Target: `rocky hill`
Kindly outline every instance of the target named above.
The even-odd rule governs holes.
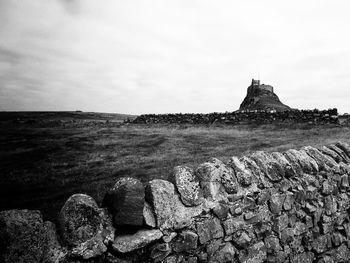
[[[271,110],[282,111],[291,110],[290,107],[282,103],[278,97],[274,92],[272,86],[263,84],[260,84],[260,80],[255,80],[253,79],[251,84],[248,88],[246,97],[241,104],[239,110]]]

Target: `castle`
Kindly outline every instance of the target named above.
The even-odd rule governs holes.
[[[252,82],[249,88],[248,87],[248,92],[253,89],[257,89],[257,88],[268,91],[273,92],[273,87],[270,85],[260,84],[260,80],[258,80],[252,79]]]

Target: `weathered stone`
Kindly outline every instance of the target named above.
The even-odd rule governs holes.
[[[322,170],[327,171],[331,170],[335,171],[335,170],[339,169],[339,165],[331,158],[327,155],[323,154],[322,152],[315,148],[310,146],[306,146],[306,147],[301,148],[316,161],[321,171]]]
[[[339,232],[334,232],[331,237],[332,242],[335,247],[336,245],[336,247],[341,245],[344,241],[345,243],[346,238]]]
[[[164,242],[168,243],[172,241],[177,235],[177,232],[171,232],[166,234],[162,233],[164,234],[162,238]]]
[[[163,235],[163,233],[159,230],[139,230],[137,233],[129,235],[121,235],[116,237],[112,245],[113,250],[120,253],[125,253],[133,251],[141,248],[155,241],[160,239]]]
[[[159,244],[155,244],[151,249],[151,253],[150,256],[153,260],[153,262],[160,262],[164,260],[172,251],[169,243],[157,243]]]
[[[327,248],[328,240],[328,239],[326,235],[319,235],[312,243],[312,248],[315,252],[319,254],[325,252]]]
[[[338,142],[334,144],[340,149],[350,158],[350,145],[348,143],[339,141]]]
[[[246,231],[242,230],[237,230],[233,235],[233,241],[235,245],[236,246],[240,248],[247,248],[252,240],[252,239]]]
[[[276,236],[271,235],[267,237],[264,240],[265,245],[267,250],[267,253],[272,254],[276,254],[283,249],[282,248],[280,245],[279,240]]]
[[[291,210],[294,204],[294,197],[293,193],[289,192],[287,192],[285,196],[284,202],[283,205],[284,210],[288,211]]]
[[[349,187],[349,178],[348,174],[343,174],[341,177],[341,182],[340,187],[344,189],[348,189]]]
[[[197,231],[199,238],[200,243],[203,244],[212,239],[216,238],[220,238],[224,236],[224,233],[219,219],[214,217],[215,218],[212,218],[206,219],[201,222],[197,222]]]
[[[296,176],[297,174],[297,172],[287,159],[283,154],[284,153],[276,152],[272,152],[271,155],[279,164],[282,168],[284,171],[285,177],[287,178],[291,178]]]
[[[252,182],[252,178],[253,176],[250,170],[246,169],[246,168],[243,162],[240,161],[237,157],[233,156],[234,157],[231,157],[228,164],[234,171],[237,179],[241,186],[245,187],[249,186]]]
[[[340,156],[342,161],[347,164],[350,163],[350,159],[348,155],[346,153],[345,154],[343,150],[339,148],[334,144],[331,144],[327,146],[329,149],[335,152]]]
[[[155,226],[156,228],[156,220],[153,209],[150,205],[149,203],[145,202],[143,210],[143,215],[146,226],[147,225],[154,228]]]
[[[344,244],[342,244],[342,245],[335,249],[331,252],[332,258],[333,258],[335,262],[349,262],[350,258],[350,251],[346,245]]]
[[[292,149],[290,150],[289,150],[285,153],[289,153],[287,156],[288,161],[290,156],[290,155],[294,155],[294,156],[299,163],[304,173],[310,174],[314,174],[318,173],[319,169],[319,168],[315,160],[308,155],[304,150],[296,150]]]
[[[243,230],[248,228],[247,224],[243,218],[244,217],[233,217],[223,221],[223,226],[225,231],[225,235],[231,235],[239,230]]]
[[[210,161],[202,164],[197,168],[196,173],[199,179],[201,188],[202,188],[204,197],[210,199],[214,201],[227,201],[228,193],[233,193],[237,192],[237,183],[234,174],[233,170],[218,159],[212,158]]]
[[[185,252],[191,250],[193,250],[197,248],[197,244],[198,236],[197,234],[189,230],[185,230],[187,231],[183,231],[178,235],[177,236],[176,240],[174,243],[174,251],[179,252]]]
[[[202,207],[188,207],[184,206],[180,199],[180,197],[175,193],[175,189],[173,184],[167,181],[159,179],[154,180],[150,181],[146,188],[146,198],[153,206],[157,221],[157,226],[162,229],[180,229],[190,225],[192,222],[194,217],[198,215],[202,212]]]
[[[271,212],[276,215],[281,213],[283,204],[284,204],[285,196],[280,194],[276,193],[272,195],[269,201],[269,207]]]
[[[250,185],[253,181],[260,185],[264,188],[268,188],[273,186],[272,182],[265,176],[264,177],[264,173],[257,163],[251,158],[247,156],[243,156],[240,160],[245,166],[250,172],[251,170],[252,177],[249,177]]]
[[[284,243],[291,243],[293,241],[294,237],[294,232],[293,228],[287,228],[283,229],[283,230],[279,232],[281,242]]]
[[[205,251],[206,250],[208,258],[210,259],[220,247],[223,243],[223,240],[221,239],[213,239],[209,241],[208,241],[205,246],[206,247]]]
[[[286,213],[282,214],[282,215],[275,218],[274,226],[274,230],[278,233],[282,231],[284,229],[288,227],[288,223],[289,219],[287,214]]]
[[[106,245],[114,239],[114,229],[112,225],[112,221],[111,216],[106,209],[100,209],[92,197],[82,194],[75,194],[68,199],[60,211],[58,223],[59,223],[59,228],[64,242],[68,245],[73,247],[72,255],[86,259],[92,258],[103,254],[107,249]]]
[[[236,251],[235,247],[229,242],[226,242],[222,247],[217,250],[211,258],[210,257],[209,263],[230,262],[234,262]]]
[[[333,159],[336,163],[340,163],[342,160],[342,158],[335,152],[329,148],[325,146],[322,146],[319,150],[324,154],[328,156]]]
[[[306,224],[305,224],[301,222],[296,222],[294,228],[294,235],[299,236],[297,235],[302,235],[302,234],[307,232],[307,228]]]
[[[335,196],[329,195],[327,196],[326,196],[324,200],[325,202],[325,211],[327,215],[331,215],[335,213],[337,210],[337,203],[334,197]]]
[[[324,195],[328,195],[332,193],[335,187],[334,186],[329,180],[325,180],[322,184],[322,192]]]
[[[307,263],[312,263],[315,258],[314,254],[311,252],[306,252],[304,253],[303,253],[295,255],[291,255],[290,262],[293,263],[302,263],[300,262]]]
[[[251,246],[245,251],[244,252],[239,254],[239,259],[240,263],[263,263],[267,259],[267,255],[266,248],[263,242],[259,242]]]
[[[195,206],[200,204],[203,200],[202,192],[200,187],[199,182],[192,169],[188,167],[184,166],[178,166],[174,168],[174,173],[175,181],[177,189],[180,194],[181,199],[184,204],[188,206]]]
[[[260,151],[259,151],[252,153],[250,156],[260,168],[263,172],[264,174],[270,181],[275,182],[280,181],[285,175],[285,171],[280,164],[273,156],[266,152]]]
[[[64,261],[64,260],[67,255],[67,249],[61,246],[59,242],[59,238],[57,234],[57,230],[55,224],[51,222],[47,221],[45,223],[44,221],[45,235],[46,235],[45,244],[44,256],[42,262],[43,263],[55,263]]]
[[[103,202],[103,206],[108,208],[111,212],[114,217],[114,223],[117,225],[130,225],[141,226],[143,223],[143,211],[144,207],[145,197],[144,187],[140,181],[134,178],[124,177],[119,179],[118,179],[113,188],[108,191],[105,196]]]
[[[213,213],[220,219],[223,220],[227,218],[230,208],[227,204],[218,203],[213,209]]]
[[[35,210],[9,210],[0,212],[0,262],[8,263],[17,262],[36,263],[42,261],[44,254],[44,250],[46,239],[45,229],[41,213]]]

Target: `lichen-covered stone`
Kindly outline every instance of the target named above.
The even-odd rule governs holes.
[[[178,166],[174,168],[174,173],[175,181],[177,189],[180,194],[181,199],[184,204],[188,206],[195,206],[200,204],[203,200],[202,191],[200,187],[199,182],[191,168],[184,166]]]
[[[281,213],[282,209],[285,199],[285,195],[276,193],[274,194],[272,194],[270,199],[269,202],[269,206],[270,210],[272,213],[277,215]]]
[[[331,144],[326,147],[335,152],[336,152],[343,162],[348,164],[349,162],[350,164],[350,159],[348,155],[340,148],[338,147],[334,144]]]
[[[199,180],[201,188],[202,188],[204,197],[214,201],[227,201],[228,193],[233,193],[237,191],[237,185],[233,170],[217,159],[213,158],[210,161],[202,164],[196,169],[196,174]]]
[[[276,160],[273,156],[266,152],[260,151],[256,151],[250,155],[250,159],[251,158],[257,163],[260,168],[264,173],[264,174],[269,180],[273,182],[277,182],[281,180],[285,175],[285,171],[281,165]]]
[[[319,169],[317,164],[315,160],[310,157],[304,150],[299,150],[291,149],[287,151],[286,150],[285,155],[288,161],[294,166],[296,170],[300,170],[297,168],[299,164],[299,166],[305,174],[306,173],[311,174],[315,174],[317,173]]]
[[[331,158],[326,155],[325,155],[322,153],[317,149],[311,146],[306,146],[302,148],[306,153],[316,161],[318,166],[319,166],[320,170],[323,170],[328,171],[337,169],[339,165]]]
[[[242,162],[236,157],[234,156],[230,158],[228,165],[234,170],[237,180],[243,187],[247,187],[248,186],[252,183],[253,179],[253,176],[251,171],[247,169],[246,168],[243,162]]]
[[[68,199],[62,208],[59,215],[59,220],[58,220],[61,236],[65,244],[72,247],[72,255],[86,259],[92,258],[101,255],[106,252],[108,243],[114,239],[114,229],[112,225],[112,220],[111,216],[106,209],[100,209],[92,197],[82,194],[75,194]]]
[[[284,157],[283,153],[277,152],[272,152],[271,155],[279,164],[282,168],[284,171],[284,176],[287,178],[291,178],[296,176],[297,175],[297,171],[294,168],[289,162],[285,156]]]
[[[150,181],[146,188],[146,197],[150,204],[153,206],[157,221],[157,227],[163,229],[180,229],[190,225],[193,221],[194,217],[199,215],[202,211],[202,206],[192,207],[188,207],[184,206],[179,197],[175,192],[175,188],[173,184],[167,181],[159,179],[154,180]]]
[[[257,184],[261,184],[266,188],[268,188],[273,186],[272,182],[267,179],[264,175],[264,173],[257,163],[251,158],[248,156],[243,156],[243,157],[239,159],[245,165],[246,169],[247,169],[251,172],[252,176],[247,178],[248,181],[249,179],[249,186],[254,180]]]
[[[197,222],[197,231],[199,238],[199,240],[201,244],[205,244],[206,242],[215,238],[220,238],[224,236],[224,233],[219,219],[214,217],[215,218],[212,218],[206,219],[200,222]]]
[[[325,146],[323,146],[320,148],[319,149],[323,154],[328,156],[334,160],[335,162],[339,164],[342,160],[341,156],[339,156],[336,152]]]
[[[127,253],[141,248],[153,242],[162,238],[163,234],[160,230],[154,229],[156,230],[140,230],[134,234],[128,235],[121,235],[117,236],[112,244],[112,247],[114,251],[121,253]]]
[[[103,201],[103,206],[108,208],[111,212],[114,218],[114,223],[117,225],[128,225],[141,226],[143,223],[143,213],[145,198],[144,186],[140,181],[134,178],[126,177],[118,179],[112,189],[109,190],[106,194]]]
[[[46,237],[45,228],[41,213],[36,210],[8,210],[0,212],[0,262],[7,263],[20,262],[33,263],[37,263],[42,261],[44,254],[46,242]]]

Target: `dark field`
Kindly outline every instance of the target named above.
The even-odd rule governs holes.
[[[0,210],[15,208],[40,209],[43,213],[45,218],[54,220],[66,199],[73,193],[87,193],[100,202],[107,188],[111,187],[119,176],[130,176],[138,178],[145,182],[154,178],[170,179],[173,166],[183,164],[194,167],[213,156],[225,161],[232,155],[241,156],[255,150],[280,151],[305,145],[320,146],[340,140],[350,142],[350,128],[346,126],[322,126],[296,125],[289,127],[285,125],[243,126],[216,126],[212,127],[200,126],[145,126],[123,125],[121,120],[134,116],[107,114],[70,112],[66,113],[0,113]]]

